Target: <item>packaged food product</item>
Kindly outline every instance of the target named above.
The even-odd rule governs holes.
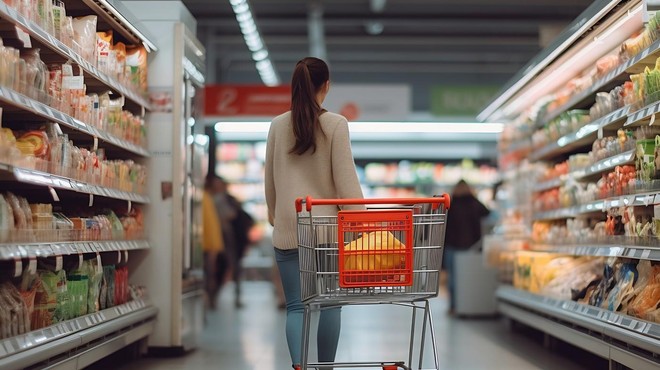
[[[24,210],[21,206],[20,202],[17,196],[10,192],[5,194],[5,198],[12,210],[15,228],[20,230],[24,230],[28,228],[28,224],[27,217]]]
[[[114,57],[114,53],[112,52],[113,42],[113,32],[114,31],[110,30],[106,32],[96,32],[96,40],[98,68],[102,71],[107,73],[110,71],[113,64],[111,61]]]
[[[100,297],[101,285],[103,278],[103,270],[99,267],[96,258],[91,260],[86,260],[84,263],[83,268],[86,272],[88,276],[88,288],[87,311],[89,313],[94,313],[100,311]]]
[[[143,92],[147,91],[147,53],[144,46],[126,45],[126,74],[131,84]]]
[[[367,234],[345,245],[344,248],[346,255],[344,265],[344,270],[383,270],[401,268],[405,261],[405,254],[406,246],[389,231],[375,231]],[[401,253],[392,253],[393,250],[401,250]]]
[[[615,271],[615,283],[611,290],[603,302],[602,307],[612,311],[625,311],[630,300],[633,296],[633,286],[637,278],[638,274],[634,263],[629,262],[627,263],[621,263]]]
[[[33,331],[51,325],[56,322],[55,315],[58,303],[58,284],[60,280],[59,276],[53,272],[45,270],[40,270],[38,273],[39,277],[35,285],[35,294],[34,309],[31,320],[31,327]]]
[[[97,16],[93,15],[88,16],[73,18],[73,24],[74,38],[77,44],[80,46],[83,58],[95,65],[97,60],[96,57],[96,38]]]
[[[71,314],[70,312],[71,318],[79,317],[88,313],[89,277],[87,271],[81,268],[81,269],[72,271],[67,276],[67,290],[70,296]]]
[[[43,159],[48,159],[49,151],[49,141],[45,132],[40,130],[32,130],[22,135],[17,139],[16,146],[23,154]]]

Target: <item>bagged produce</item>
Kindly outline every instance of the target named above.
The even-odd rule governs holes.
[[[585,296],[588,287],[602,278],[603,266],[603,258],[580,257],[574,260],[576,266],[559,271],[554,278],[541,289],[541,294],[559,299],[568,300],[577,300]]]
[[[82,269],[73,271],[67,275],[67,290],[70,296],[71,317],[73,318],[88,314],[88,299],[89,285],[87,272]]]
[[[406,246],[400,241],[389,231],[376,231],[367,234],[349,243],[344,246],[345,255],[344,266],[344,270],[378,270],[397,269],[402,268],[405,264],[405,254]],[[390,252],[398,250],[402,251],[397,253]]]
[[[638,274],[635,263],[622,263],[615,273],[615,277],[616,283],[603,302],[602,307],[612,311],[626,310],[628,303],[633,296],[633,287],[636,280],[637,280]]]
[[[583,302],[600,308],[605,299],[616,283],[615,276],[615,271],[621,263],[618,259],[609,259],[604,267],[602,278],[595,288],[587,293]]]
[[[2,338],[6,338],[11,337],[28,332],[30,330],[29,323],[29,319],[27,316],[27,307],[24,302],[18,289],[10,282],[6,282],[0,285],[0,329]]]
[[[102,269],[98,268],[98,264],[96,259],[85,261],[83,265],[83,269],[86,270],[88,277],[88,285],[87,308],[87,313],[93,313],[98,312],[100,308],[100,304],[99,299],[101,287],[101,282],[103,278],[103,273]]]

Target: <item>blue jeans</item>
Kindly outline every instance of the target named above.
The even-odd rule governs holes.
[[[286,320],[286,337],[293,365],[301,365],[301,358],[303,326],[303,314],[304,306],[301,300],[301,291],[298,249],[282,250],[275,248],[275,255],[285,295],[287,315]],[[333,362],[336,354],[340,331],[341,321],[341,308],[333,308],[321,311],[317,336],[318,361],[323,362]]]

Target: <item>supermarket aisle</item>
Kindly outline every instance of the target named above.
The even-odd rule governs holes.
[[[119,369],[123,370],[225,369],[240,370],[289,370],[288,354],[284,337],[284,312],[277,310],[270,283],[263,282],[245,282],[244,308],[238,311],[233,308],[230,289],[225,289],[217,312],[210,313],[201,348],[181,358],[165,359],[146,358]],[[444,312],[445,299],[440,298],[433,301],[434,316],[442,369],[464,370],[493,369],[548,370],[552,369],[575,370],[583,368],[565,358],[555,355],[524,336],[513,334],[499,320],[461,320],[449,318]],[[408,311],[402,307],[380,306],[344,308],[342,331],[338,360],[402,360],[406,358],[410,317]]]

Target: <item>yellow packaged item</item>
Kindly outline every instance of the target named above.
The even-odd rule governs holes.
[[[399,269],[405,266],[405,257],[406,245],[399,240],[389,231],[376,231],[367,234],[359,238],[344,246],[345,255],[344,266],[344,270],[378,270]],[[402,251],[399,253],[393,253],[389,251]]]

